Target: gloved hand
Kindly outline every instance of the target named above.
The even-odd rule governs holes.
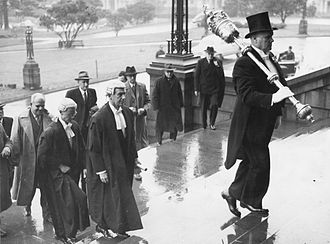
[[[277,103],[283,100],[284,99],[294,95],[290,89],[286,86],[279,88],[279,90],[275,93],[272,95],[272,103]]]

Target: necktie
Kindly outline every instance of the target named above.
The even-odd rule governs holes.
[[[37,122],[40,128],[41,125],[42,127],[42,116],[37,116]]]
[[[132,88],[134,94],[136,97],[136,85],[133,85]]]
[[[64,128],[65,131],[70,144],[71,147],[72,145],[72,139],[75,135],[71,127],[72,127],[72,123],[68,123]]]
[[[84,99],[85,104],[87,100],[87,93],[88,92],[84,91],[84,97],[83,95]]]
[[[118,114],[120,125],[119,124],[120,128],[119,129],[121,129],[125,138],[126,134],[125,133],[126,124],[124,116],[122,113],[122,108],[120,107],[116,112],[117,116]],[[117,128],[118,129],[118,125]]]

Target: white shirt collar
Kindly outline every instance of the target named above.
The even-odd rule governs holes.
[[[252,45],[251,45],[254,50],[263,58],[264,58],[269,56],[269,52],[268,54],[264,53],[265,52],[260,49]]]
[[[85,91],[87,95],[87,89],[86,91],[82,90],[79,86],[79,89],[83,97],[84,97],[84,96]]]
[[[122,108],[116,109],[109,101],[109,105],[114,115],[117,130],[121,130],[125,131],[124,130],[127,126],[126,127],[126,123],[123,113],[121,112],[122,110]]]
[[[72,123],[67,123],[63,120],[62,119],[60,116],[58,119],[62,125],[65,131],[67,136],[69,139],[75,136],[75,135],[71,127],[72,127]]]

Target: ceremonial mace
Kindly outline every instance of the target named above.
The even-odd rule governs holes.
[[[273,83],[279,88],[284,87],[279,80],[279,76],[275,73],[270,72],[267,67],[256,58],[250,51],[250,46],[243,42],[242,38],[239,35],[238,29],[228,16],[223,10],[213,12],[211,11],[204,11],[207,15],[207,23],[210,28],[212,32],[228,43],[233,43],[237,44],[241,51],[243,55],[246,54],[254,61],[267,76],[268,81],[272,84]],[[298,118],[303,120],[305,119],[313,123],[314,119],[312,114],[312,110],[310,105],[300,103],[297,99],[292,96],[291,95],[288,99],[292,102],[296,109],[296,113]]]

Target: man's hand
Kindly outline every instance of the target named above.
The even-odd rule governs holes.
[[[87,177],[87,169],[83,169],[83,173],[82,176],[85,180]]]
[[[102,183],[106,183],[105,184],[109,182],[109,180],[107,172],[105,172],[100,174],[99,173],[99,177]]]
[[[144,114],[145,110],[144,108],[139,108],[138,111],[138,115],[140,115]]]
[[[130,110],[134,113],[136,113],[137,112],[135,107],[129,107]]]
[[[59,168],[61,171],[61,172],[65,174],[66,173],[70,170],[70,167],[62,164],[59,166]]]
[[[9,147],[4,147],[1,153],[1,156],[4,158],[8,158],[10,156],[11,152]]]
[[[275,93],[272,95],[272,101],[273,103],[277,103],[285,99],[286,98],[287,98],[294,95],[290,89],[286,86],[279,88],[279,90]]]
[[[195,96],[198,96],[200,94],[198,93],[200,92],[196,91],[194,92]]]

